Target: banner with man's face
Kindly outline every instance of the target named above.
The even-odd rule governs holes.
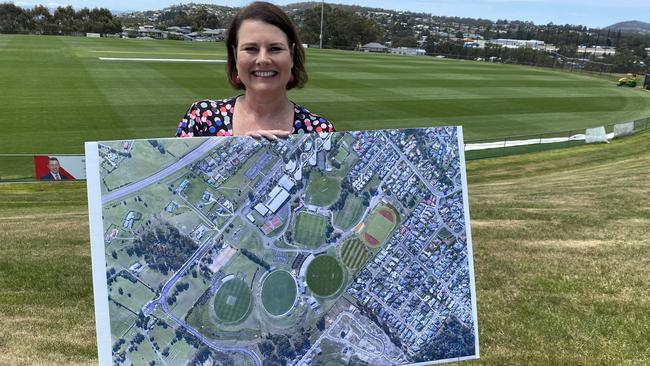
[[[34,156],[35,176],[36,180],[81,180],[86,179],[85,160],[85,156],[81,155],[68,155],[64,156],[42,155]]]

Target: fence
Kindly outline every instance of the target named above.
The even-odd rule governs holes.
[[[465,140],[465,156],[467,160],[474,160],[520,154],[562,148],[581,145],[585,144],[585,128],[561,131],[551,131],[537,134],[512,136],[470,140]],[[633,121],[633,133],[650,130],[650,118],[641,119]],[[617,124],[611,124],[604,126],[609,139],[614,138],[614,129]]]
[[[585,129],[572,129],[574,130],[557,131],[528,135],[518,135],[503,137],[469,140],[465,140],[465,156],[467,160],[474,160],[548,150],[580,145],[584,145]],[[63,156],[67,154],[0,154],[0,182],[25,182],[36,181],[34,166],[34,155],[52,155]],[[650,118],[633,121],[633,133],[650,130]],[[604,126],[609,138],[614,138],[614,124]]]

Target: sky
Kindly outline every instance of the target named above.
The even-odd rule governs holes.
[[[495,20],[500,19],[531,21],[537,24],[546,24],[550,22],[557,24],[577,24],[599,28],[608,26],[622,21],[637,20],[650,23],[650,0],[462,0],[435,0],[431,1],[419,0],[396,1],[392,0],[337,0],[330,3],[368,6],[396,10],[424,12],[434,15],[479,18]],[[158,10],[168,6],[185,2],[180,0],[59,0],[53,1],[23,0],[12,0],[17,6],[32,7],[38,3],[53,9],[59,6],[71,5],[75,8],[90,7],[105,7],[113,11],[146,10]],[[242,6],[252,2],[241,0],[192,0],[196,3],[206,3],[231,6]],[[298,0],[286,1],[276,1],[269,1],[279,5],[298,2]]]

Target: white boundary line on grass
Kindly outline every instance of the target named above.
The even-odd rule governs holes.
[[[226,56],[226,53],[204,52],[205,53],[197,52],[175,52],[163,51],[157,52],[149,50],[145,52],[141,51],[136,51],[114,50],[91,50],[87,52],[95,53],[116,54],[150,54],[173,55],[190,55],[195,56],[199,55],[204,56]]]
[[[161,59],[155,58],[124,58],[102,57],[98,57],[99,60],[106,61],[125,61],[148,62],[184,62],[207,63],[226,63],[226,60],[220,60],[198,59],[165,59],[159,58]]]

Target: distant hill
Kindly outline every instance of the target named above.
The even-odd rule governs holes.
[[[627,21],[623,22],[620,22],[610,26],[606,27],[605,29],[619,30],[619,28],[622,32],[631,33],[636,33],[646,35],[650,35],[650,23],[639,21]]]

